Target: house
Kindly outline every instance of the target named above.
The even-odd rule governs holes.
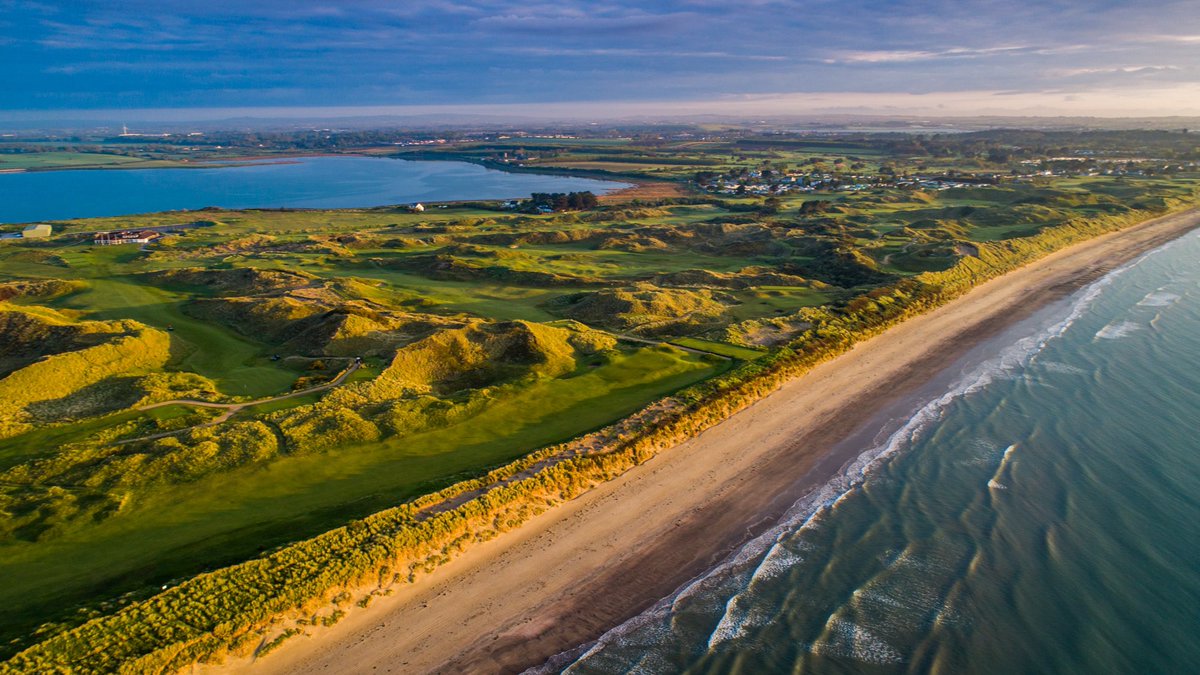
[[[123,230],[125,231],[105,232],[97,232],[94,237],[93,244],[98,245],[143,244],[150,243],[162,237],[161,233],[151,230],[138,231],[132,230]]]
[[[52,226],[48,224],[34,224],[24,228],[22,232],[22,237],[28,239],[42,239],[49,238],[52,233]]]
[[[415,203],[409,206],[410,211],[418,213],[423,212],[426,208],[420,203]]]

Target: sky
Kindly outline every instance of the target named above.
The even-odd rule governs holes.
[[[1090,1],[908,0],[893,1],[809,0],[475,0],[191,0],[0,0],[0,118],[54,117],[77,111],[137,111],[145,116],[271,115],[312,109],[377,112],[491,111],[497,114],[578,116],[847,113],[913,115],[1200,115],[1200,8],[1195,0]]]

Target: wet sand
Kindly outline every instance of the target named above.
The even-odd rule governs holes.
[[[858,453],[854,446],[841,442],[884,409],[911,396],[976,345],[1129,260],[1200,225],[1200,211],[1191,211],[1151,221],[1079,244],[981,286],[942,308],[912,319],[793,380],[763,400],[695,438],[496,539],[473,547],[445,566],[363,609],[355,609],[338,625],[287,641],[282,648],[255,662],[229,662],[219,670],[256,673],[438,673],[518,672],[599,637],[604,631],[651,606],[773,524],[797,498],[825,482]]]

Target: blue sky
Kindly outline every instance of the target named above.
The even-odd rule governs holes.
[[[301,0],[119,0],[67,2],[0,0],[0,111],[35,110],[412,106],[433,110],[470,106],[510,110],[789,111],[993,113],[999,111],[1155,114],[1200,114],[1200,9],[1195,0],[1123,2],[929,0],[886,2],[744,0],[598,1],[431,0],[314,2]]]

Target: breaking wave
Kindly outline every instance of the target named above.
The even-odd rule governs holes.
[[[1159,289],[1159,290],[1148,294],[1140,301],[1137,304],[1141,306],[1158,307],[1167,307],[1172,305],[1176,302],[1181,299],[1180,295]]]
[[[743,596],[757,583],[780,576],[805,559],[792,536],[809,528],[820,527],[822,519],[837,508],[839,503],[870,478],[881,465],[910,446],[939,421],[952,403],[979,391],[998,380],[1015,378],[1038,357],[1048,343],[1069,330],[1115,280],[1142,261],[1150,252],[1100,278],[1079,292],[1064,318],[1033,335],[1021,339],[963,375],[945,394],[926,403],[887,439],[857,456],[835,477],[796,501],[776,526],[751,541],[723,563],[696,578],[639,615],[611,629],[594,642],[558,656],[526,673],[574,672],[588,665],[614,665],[606,653],[609,648],[639,648],[640,657],[634,670],[643,671],[657,659],[650,652],[673,629],[671,618],[684,605],[694,607],[712,604],[712,611],[721,617],[708,640],[709,649],[743,636],[747,629],[770,621],[769,613]],[[813,652],[837,653],[872,664],[896,663],[902,657],[895,649],[860,625],[833,617],[825,638],[810,646]],[[988,486],[993,490],[1008,489],[1000,480],[1016,446],[1009,446]],[[1096,337],[1117,337],[1142,327],[1126,322],[1103,328]],[[1048,361],[1041,365],[1053,370],[1076,368]],[[1156,303],[1167,298],[1151,294]]]
[[[1099,339],[1106,339],[1111,340],[1120,339],[1129,335],[1143,328],[1143,326],[1137,323],[1129,321],[1122,321],[1109,324],[1096,333],[1095,337]]]

